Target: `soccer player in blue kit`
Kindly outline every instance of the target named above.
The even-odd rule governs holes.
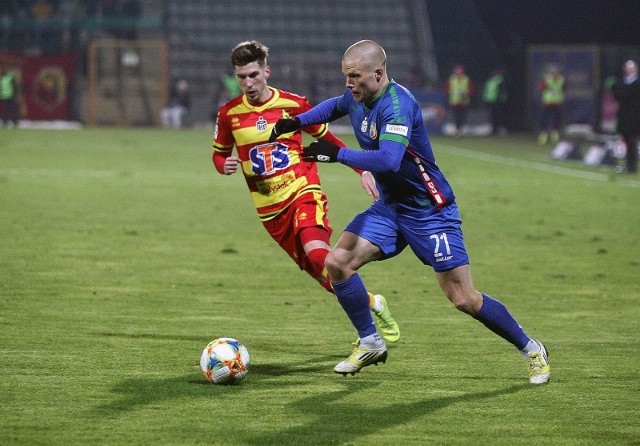
[[[409,91],[389,78],[386,69],[386,54],[380,45],[370,40],[362,40],[349,47],[342,57],[342,71],[346,78],[346,92],[341,96],[326,100],[312,109],[293,118],[284,118],[278,121],[272,131],[271,140],[309,125],[329,122],[349,114],[361,151],[338,146],[322,140],[311,143],[303,152],[303,160],[319,162],[337,162],[374,173],[380,195],[379,199],[349,223],[325,262],[336,296],[359,334],[360,340],[349,357],[335,366],[334,371],[341,374],[354,374],[364,367],[387,360],[387,348],[377,331],[369,309],[367,290],[357,270],[371,261],[391,258],[409,246],[422,263],[433,267],[438,282],[447,297],[457,309],[470,315],[495,333],[514,345],[528,362],[530,383],[537,384],[546,383],[550,377],[548,353],[542,343],[529,337],[502,303],[474,288],[461,228],[461,221],[453,190],[436,164],[419,105]]]

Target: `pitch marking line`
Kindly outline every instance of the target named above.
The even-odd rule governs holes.
[[[543,163],[524,160],[469,150],[458,147],[438,144],[435,148],[437,151],[442,149],[446,152],[457,155],[479,160],[501,164],[515,166],[580,178],[601,182],[614,182],[620,185],[632,187],[640,187],[640,181],[626,178],[617,178],[613,180],[611,175],[601,173],[584,171],[559,166],[555,166]]]

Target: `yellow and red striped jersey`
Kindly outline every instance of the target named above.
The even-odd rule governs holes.
[[[275,142],[267,143],[273,126],[280,118],[293,117],[312,108],[305,97],[274,88],[268,87],[272,92],[271,98],[262,104],[254,105],[250,104],[244,95],[234,98],[221,107],[218,112],[213,144],[213,150],[226,157],[231,155],[234,145],[241,163],[242,170],[261,221],[273,219],[298,197],[305,193],[322,193],[316,164],[302,161],[300,157],[302,150],[302,135],[300,131],[283,135]],[[314,138],[322,138],[329,131],[326,123],[307,127],[302,129]]]

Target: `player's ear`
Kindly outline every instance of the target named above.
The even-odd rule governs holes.
[[[267,65],[265,68],[265,79],[268,79],[270,75],[270,66]]]

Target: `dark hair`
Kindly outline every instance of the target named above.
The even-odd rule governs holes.
[[[231,54],[231,62],[233,66],[243,66],[256,61],[261,67],[265,67],[268,54],[269,48],[258,41],[254,40],[252,41],[247,41],[239,43],[233,50]]]

